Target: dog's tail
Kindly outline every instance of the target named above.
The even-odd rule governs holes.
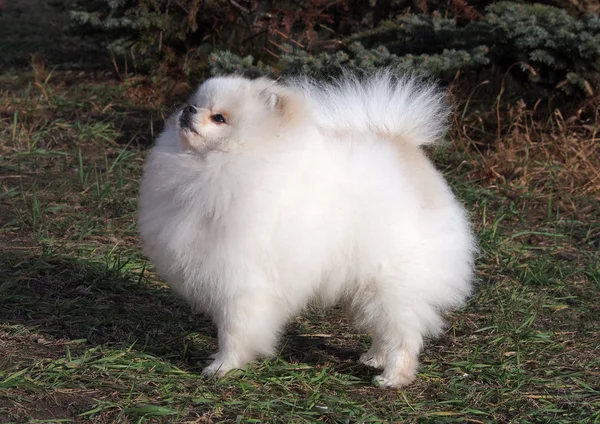
[[[417,145],[430,145],[439,141],[447,128],[447,119],[451,110],[450,105],[446,103],[444,94],[436,85],[425,82],[413,77],[396,77],[389,71],[385,70],[364,78],[346,74],[333,82],[323,83],[306,78],[293,81],[291,85],[303,93],[310,109],[320,127],[326,130],[362,132],[374,132],[381,136],[405,140]]]

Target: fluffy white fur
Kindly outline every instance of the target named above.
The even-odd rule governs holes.
[[[436,142],[443,132],[448,111],[438,90],[411,79],[396,79],[384,72],[364,80],[349,77],[325,86],[305,79],[284,83],[264,79],[250,80],[235,76],[211,79],[203,83],[188,103],[197,107],[190,126],[181,125],[181,110],[170,118],[151,153],[144,172],[139,203],[139,226],[147,254],[173,289],[196,309],[209,314],[218,327],[219,351],[203,374],[221,376],[260,357],[274,356],[282,327],[313,300],[328,305],[341,302],[360,329],[372,335],[373,345],[360,361],[384,370],[375,380],[380,386],[399,387],[414,381],[424,336],[434,336],[442,330],[444,312],[461,304],[471,291],[474,243],[465,214],[440,173],[436,171],[419,146]],[[227,123],[215,122],[216,114],[222,114]]]

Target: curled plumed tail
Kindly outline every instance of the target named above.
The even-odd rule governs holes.
[[[319,126],[325,130],[363,132],[375,132],[380,135],[404,139],[416,145],[424,145],[433,144],[440,140],[447,127],[447,119],[452,108],[444,101],[444,94],[436,86],[412,77],[397,77],[388,71],[382,71],[365,78],[347,75],[332,82],[322,83],[307,78],[294,80],[291,85],[303,93]]]

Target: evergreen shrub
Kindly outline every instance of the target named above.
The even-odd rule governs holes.
[[[410,2],[373,0],[329,2],[325,0],[289,1],[161,0],[69,0],[75,30],[82,32],[99,31],[107,35],[107,48],[117,57],[127,58],[139,69],[157,69],[156,62],[187,72],[208,69],[214,75],[235,72],[281,75],[304,73],[319,77],[335,74],[343,67],[360,72],[384,66],[437,78],[453,77],[459,71],[476,69],[482,72],[510,73],[514,78],[523,80],[523,89],[536,88],[535,92],[547,96],[559,90],[566,94],[595,95],[600,88],[600,19],[597,15],[575,16],[560,8],[534,3],[472,1],[470,5],[464,0]],[[406,4],[412,5],[411,13],[399,13]]]

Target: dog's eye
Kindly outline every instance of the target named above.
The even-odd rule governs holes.
[[[226,123],[226,121],[225,117],[221,114],[216,114],[211,116],[212,121],[216,123]]]

